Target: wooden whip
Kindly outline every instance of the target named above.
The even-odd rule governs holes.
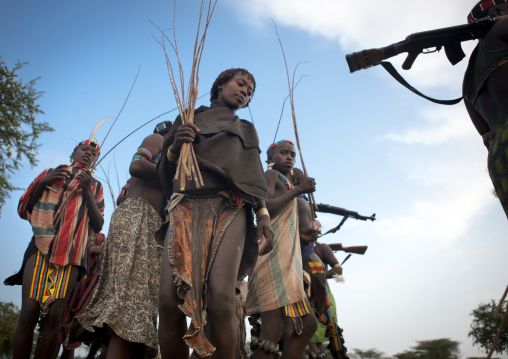
[[[302,154],[299,138],[297,125],[294,104],[293,92],[294,88],[294,79],[298,64],[293,73],[293,77],[291,82],[290,78],[287,62],[284,50],[275,22],[274,21],[274,26],[281,49],[285,65],[286,72],[287,76],[291,109],[296,141],[299,154],[302,165],[303,171],[305,176],[308,177],[308,175]],[[309,201],[311,205],[311,209],[313,218],[314,220],[316,217],[315,213],[318,209],[313,193],[309,193]]]
[[[184,73],[180,58],[176,34],[176,0],[173,23],[173,32],[174,44],[169,40],[161,29],[157,27],[162,35],[162,41],[161,45],[164,50],[166,62],[171,84],[182,122],[184,124],[188,123],[192,124],[194,119],[194,112],[198,96],[199,72],[200,64],[204,47],[206,36],[217,1],[208,0],[208,7],[203,32],[201,28],[205,7],[206,0],[202,0],[200,8],[200,12],[197,31],[194,45],[193,58],[189,83],[186,94],[185,88]],[[192,143],[183,143],[178,160],[176,173],[173,179],[174,182],[179,182],[180,187],[180,191],[184,191],[187,183],[192,181],[197,189],[202,188],[204,184],[193,148]],[[175,53],[178,64],[179,82],[180,91],[178,90],[177,83],[177,79],[174,73],[172,63],[166,47],[166,41],[169,42]]]

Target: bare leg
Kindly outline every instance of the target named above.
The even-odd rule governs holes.
[[[208,307],[207,312],[212,335],[211,336],[211,343],[217,348],[212,358],[217,359],[237,359],[239,355],[239,350],[240,332],[236,316],[235,291],[236,281],[244,245],[244,240],[247,228],[245,209],[241,209],[228,227],[222,239],[211,269],[209,278],[208,301]]]
[[[260,335],[260,339],[267,340],[271,343],[277,345],[282,338],[283,330],[283,326],[284,322],[282,309],[279,308],[277,309],[261,313],[261,322],[262,322]],[[273,359],[273,354],[266,353],[264,350],[256,349],[253,354],[253,359]]]
[[[161,354],[161,358],[180,358],[184,359],[189,357],[189,350],[182,338],[186,334],[187,326],[185,315],[177,308],[182,302],[178,297],[174,283],[173,267],[170,263],[168,257],[168,233],[166,236],[162,258],[161,274],[160,279],[159,302],[159,326],[158,335]]]
[[[38,358],[42,359],[49,358],[55,358],[58,354],[59,344],[59,335],[64,309],[67,302],[70,298],[78,277],[79,271],[78,267],[73,266],[70,273],[65,298],[58,299],[50,305],[47,316],[43,320],[43,328],[42,337],[39,345],[38,354]]]
[[[60,359],[74,359],[74,349],[66,349],[64,348],[60,357]]]
[[[321,351],[318,346],[317,343],[310,342],[309,345],[310,351],[316,354],[320,354],[321,352]]]
[[[289,337],[286,337],[284,341],[284,346],[282,354],[283,359],[297,358],[304,352],[305,348],[316,331],[318,322],[313,312],[301,317],[303,326],[302,334],[298,335],[294,330],[286,330],[289,328],[294,328],[293,320],[288,317],[284,318],[285,333],[290,333]]]
[[[27,262],[24,270],[22,282],[22,306],[13,342],[13,359],[28,359],[32,351],[33,333],[39,317],[40,309],[40,305],[38,301],[29,298],[33,274],[35,267],[36,254],[33,254]],[[64,308],[66,303],[69,299],[76,283],[79,272],[78,268],[73,266],[70,273],[68,283],[67,290],[65,298],[57,300],[51,305],[43,324],[44,326],[43,334],[39,344],[38,355],[40,359],[49,358],[56,358],[59,345],[59,332]]]
[[[145,346],[139,343],[134,343],[126,340],[122,338],[117,335],[110,329],[111,337],[106,356],[106,359],[123,359],[130,358],[135,359],[143,357],[143,353],[145,349]]]
[[[29,298],[31,282],[32,282],[33,270],[36,257],[36,253],[30,257],[25,266],[22,281],[22,304],[17,326],[13,340],[13,359],[29,359],[32,350],[33,336],[35,327],[39,318],[40,306],[38,302]]]

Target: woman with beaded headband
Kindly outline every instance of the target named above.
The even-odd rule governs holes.
[[[34,329],[40,317],[39,337],[35,356],[39,359],[53,359],[57,355],[60,325],[64,308],[78,279],[85,272],[87,264],[86,249],[89,242],[102,229],[104,208],[103,188],[100,182],[93,178],[90,170],[99,155],[100,148],[93,136],[98,128],[95,128],[90,139],[80,142],[75,148],[71,156],[71,165],[63,165],[43,171],[30,185],[20,198],[18,212],[21,218],[30,221],[34,235],[26,253],[21,271],[16,275],[6,280],[6,284],[22,284],[22,306],[13,342],[13,358],[29,358],[31,353]]]
[[[162,225],[166,201],[161,187],[156,169],[156,165],[161,155],[162,145],[172,126],[172,122],[164,121],[155,126],[154,133],[144,138],[133,157],[130,166],[130,176],[128,190],[122,192],[125,198],[112,215],[106,245],[101,276],[94,297],[83,314],[76,318],[87,331],[106,332],[111,338],[109,342],[107,358],[156,358],[158,351],[157,325],[159,282],[162,247],[162,239],[157,240],[155,233]]]
[[[248,273],[259,253],[264,254],[271,250],[273,235],[266,206],[266,184],[261,163],[258,136],[253,124],[235,116],[235,111],[248,105],[256,87],[254,77],[245,69],[230,69],[221,73],[211,87],[211,107],[201,106],[195,110],[194,124],[182,124],[179,116],[164,144],[164,155],[159,163],[159,173],[164,190],[170,201],[166,209],[168,227],[164,246],[161,277],[159,321],[159,339],[162,358],[188,358],[190,347],[199,358],[238,358],[240,333],[236,319],[235,292],[236,283]],[[179,156],[183,143],[192,143],[204,184],[202,188],[197,189],[189,183],[183,192],[177,183],[173,182]],[[204,331],[205,321],[210,327],[210,338],[206,337]],[[252,209],[257,215],[257,231],[253,224]],[[188,331],[185,316],[189,317],[191,322]],[[262,245],[263,234],[267,239]]]
[[[484,36],[479,39],[479,43],[472,54],[464,77],[463,88],[463,96],[465,105],[471,119],[489,151],[488,164],[489,173],[498,197],[508,218],[508,16],[508,0],[482,0],[476,5],[468,16],[468,22],[487,16],[499,18]]]

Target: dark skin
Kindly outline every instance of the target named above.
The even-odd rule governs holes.
[[[138,151],[134,155],[141,155],[147,159],[143,159],[132,161],[129,169],[131,177],[129,180],[130,186],[126,198],[142,198],[149,202],[152,206],[160,215],[163,219],[166,201],[159,181],[156,169],[156,164],[149,161],[146,152],[142,151]],[[144,349],[144,345],[127,341],[119,336],[105,324],[110,336],[110,342],[106,356],[107,359],[112,359],[137,358]],[[150,135],[146,137],[138,148],[146,148],[152,152],[153,157],[156,157],[161,150],[165,138],[169,132],[169,128],[162,132]]]
[[[286,205],[299,195],[305,193],[310,193],[315,191],[315,179],[302,176],[299,180],[297,186],[290,190],[286,186],[278,177],[277,171],[289,178],[296,159],[296,153],[293,145],[286,143],[282,143],[272,150],[268,156],[268,162],[274,163],[272,168],[276,171],[271,170],[265,171],[265,178],[267,182],[268,195],[267,208],[272,217],[276,215],[283,210]],[[304,351],[307,344],[317,328],[317,320],[313,313],[301,317],[303,326],[303,332],[299,335],[295,332],[293,324],[283,313],[283,307],[278,309],[267,311],[261,313],[261,320],[262,324],[261,329],[260,338],[275,343],[279,343],[283,338],[284,344],[282,354],[282,358],[286,359],[299,358]],[[254,350],[253,359],[271,359],[273,355],[261,350]],[[309,228],[303,228],[304,235],[308,235],[309,240],[315,240],[318,233],[315,229]],[[302,232],[299,237],[302,238]]]
[[[156,169],[156,164],[146,160],[132,161],[129,169],[131,177],[130,181],[130,186],[127,194],[127,198],[142,198],[148,201],[161,216],[164,219],[164,210],[166,203],[159,181]],[[165,138],[169,132],[169,128],[159,134],[153,134],[145,138],[139,147],[148,148],[152,153],[155,158],[161,150]],[[134,154],[146,157],[146,152],[139,151]]]
[[[480,92],[474,105],[467,101],[464,101],[467,110],[472,121],[478,132],[482,137],[487,148],[489,147],[489,141],[491,133],[494,129],[489,128],[487,120],[491,122],[504,122],[508,117],[508,64],[503,64],[488,79]],[[508,47],[508,18],[503,18],[495,23],[483,38],[479,38],[479,46],[488,51],[500,49]],[[508,15],[508,4],[504,4],[495,6],[489,9],[487,15],[497,17]],[[463,92],[466,93],[468,89],[463,88]]]
[[[238,357],[240,338],[240,332],[236,317],[235,288],[237,275],[247,229],[246,211],[242,207],[225,232],[210,271],[207,296],[208,300],[207,317],[211,330],[211,342],[216,348],[212,358],[231,359]],[[159,305],[159,340],[162,358],[189,358],[189,349],[182,339],[187,330],[185,315],[176,307],[183,302],[178,298],[173,281],[173,267],[165,256],[162,263]],[[250,100],[254,87],[252,81],[246,76],[237,74],[227,82],[219,86],[219,94],[216,100],[224,106],[237,110]],[[268,253],[273,248],[273,231],[270,225],[270,217],[265,215],[258,218],[257,231],[257,240],[260,247],[260,254]],[[193,124],[183,124],[175,131],[175,139],[169,150],[174,154],[179,154],[184,143],[192,143],[200,130]],[[265,207],[265,200],[257,198],[257,210]],[[164,253],[167,253],[169,232],[166,236]]]
[[[39,301],[29,298],[36,257],[35,253],[28,261],[23,274],[22,285],[22,306],[13,342],[13,359],[28,359],[32,351],[33,332],[39,318],[40,306]],[[72,266],[68,282],[66,296],[53,302],[44,321],[44,329],[38,351],[38,358],[54,358],[58,355],[59,341],[59,330],[64,308],[71,295],[79,274],[79,266]],[[82,171],[77,177],[80,183],[79,187],[86,202],[86,207],[88,211],[91,228],[98,234],[102,228],[104,221],[93,196],[91,187],[92,177],[90,171]],[[45,188],[56,180],[69,178],[72,174],[61,165],[43,177],[30,197],[27,207],[29,214],[41,196]],[[90,145],[81,145],[74,152],[72,156],[75,162],[90,167],[95,161],[99,153]]]
[[[320,258],[325,265],[327,270],[326,273],[326,278],[328,279],[333,278],[334,274],[342,275],[342,267],[333,267],[339,263],[332,250],[329,245],[322,243],[318,243],[315,247],[314,251]],[[328,271],[328,266],[330,268]]]
[[[309,177],[305,177],[302,171],[293,168],[296,160],[296,154],[294,146],[288,143],[284,143],[277,146],[268,156],[268,163],[274,163],[276,164],[272,167],[289,179],[296,179],[297,181],[293,182],[294,186],[293,190],[288,190],[278,177],[277,172],[273,171],[268,171],[264,173],[268,184],[268,197],[267,208],[272,217],[278,213],[293,199],[302,194],[315,192],[315,180]],[[298,198],[300,240],[307,242],[315,241],[319,232],[311,226],[312,221],[309,204],[303,199]],[[290,174],[293,169],[293,174]]]
[[[117,202],[116,200],[117,207],[118,206],[124,201],[128,198],[126,197],[128,196],[120,194],[117,198]],[[126,185],[130,183],[130,179],[128,180]]]

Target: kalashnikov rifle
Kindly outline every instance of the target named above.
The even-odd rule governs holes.
[[[360,215],[356,212],[351,211],[341,208],[325,204],[317,204],[318,212],[329,213],[343,216],[343,218],[339,224],[339,225],[331,229],[322,235],[323,236],[330,233],[334,233],[338,231],[349,217],[359,220],[367,221],[368,220],[375,221],[375,213],[369,217]]]
[[[449,61],[454,65],[461,61],[465,56],[461,46],[461,42],[476,39],[484,36],[495,22],[505,17],[501,17],[486,17],[479,19],[475,19],[469,24],[455,26],[416,33],[407,36],[405,40],[396,43],[385,47],[373,49],[368,49],[346,55],[346,59],[351,73],[361,69],[365,69],[380,64],[399,82],[413,92],[435,103],[451,105],[460,102],[461,98],[453,100],[436,100],[422,94],[406,82],[397,72],[391,63],[382,61],[402,53],[408,53],[408,54],[402,66],[403,69],[409,70],[420,53],[427,54],[439,51],[444,47],[445,53]]]
[[[351,253],[363,255],[366,251],[368,247],[369,246],[357,246],[343,247],[341,243],[335,243],[331,244],[327,244],[332,250],[334,252],[339,251],[343,251],[347,253]]]

